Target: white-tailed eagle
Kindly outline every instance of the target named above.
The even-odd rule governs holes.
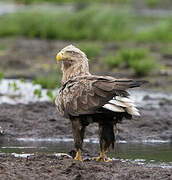
[[[56,57],[57,62],[62,60],[62,71],[63,75],[62,78],[61,87],[58,95],[56,99],[56,104],[59,112],[62,116],[70,119],[72,124],[72,129],[74,140],[75,147],[77,151],[75,159],[82,161],[81,153],[84,136],[85,129],[89,124],[94,122],[98,123],[99,127],[99,140],[101,152],[99,157],[93,159],[100,161],[110,161],[110,159],[106,157],[104,153],[110,146],[114,147],[115,138],[114,133],[114,126],[124,118],[132,119],[131,118],[133,115],[138,116],[140,115],[134,104],[133,100],[130,99],[129,94],[126,90],[130,88],[138,87],[146,81],[139,80],[127,79],[117,79],[113,77],[107,76],[99,76],[90,74],[87,56],[80,50],[73,45],[69,45],[61,50]]]

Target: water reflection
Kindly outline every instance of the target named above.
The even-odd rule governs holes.
[[[136,164],[144,165],[153,167],[157,167],[172,168],[172,144],[170,143],[124,143],[118,142],[115,147],[115,151],[108,152],[108,156],[115,159],[113,160],[119,159],[122,161],[129,161]],[[1,141],[0,153],[9,153],[14,155],[17,157],[24,157],[37,152],[49,153],[54,154],[62,152],[67,153],[69,153],[73,148],[73,143],[72,139],[66,139],[64,142],[63,140],[59,138],[59,139],[48,141],[42,139],[38,139],[38,142],[35,138],[34,141],[25,141],[20,139],[15,141],[9,141],[7,140]],[[97,140],[90,140],[88,138],[84,144],[84,148],[88,154],[94,153],[98,153],[99,151],[99,144],[95,141]]]

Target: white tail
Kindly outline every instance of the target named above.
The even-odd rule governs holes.
[[[129,114],[137,116],[140,116],[139,110],[135,107],[137,105],[135,105],[133,100],[128,97],[123,97],[117,96],[115,97],[102,107],[104,108],[114,112],[127,112]]]

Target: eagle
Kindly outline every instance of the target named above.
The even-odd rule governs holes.
[[[120,122],[124,118],[130,119],[134,116],[140,116],[138,109],[135,106],[134,101],[130,98],[129,94],[126,90],[130,88],[140,87],[145,81],[141,80],[125,79],[117,79],[113,77],[109,76],[104,76],[92,75],[89,71],[88,59],[85,53],[73,45],[69,45],[62,49],[56,56],[56,62],[62,61],[61,69],[62,73],[61,87],[55,101],[58,110],[61,116],[70,119],[72,126],[72,131],[74,140],[74,144],[76,149],[76,160],[82,161],[82,157],[81,154],[85,130],[87,126],[91,123],[98,123],[99,131],[100,156],[93,158],[93,160],[107,162],[112,160],[106,156],[105,153],[110,147],[114,148],[116,127],[116,124]]]

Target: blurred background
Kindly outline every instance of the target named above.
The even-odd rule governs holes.
[[[55,57],[57,52],[67,45],[74,44],[86,53],[89,59],[90,66],[90,70],[93,74],[110,75],[117,77],[128,77],[143,78],[150,81],[149,88],[171,91],[172,87],[172,0],[166,0],[98,0],[94,1],[88,0],[0,0],[0,78],[6,78],[31,79],[34,83],[39,84],[44,88],[53,89],[60,85],[61,74],[59,68],[56,64]]]
[[[122,155],[117,152],[120,157],[127,158],[159,159],[159,160],[171,162],[170,167],[172,167],[172,158],[171,154],[172,142],[172,74],[172,0],[166,0],[78,0],[0,0],[0,125],[5,132],[3,137],[0,141],[1,146],[0,152],[18,152],[17,146],[23,147],[22,152],[32,152],[28,147],[32,148],[45,146],[46,153],[52,147],[52,152],[68,152],[72,147],[72,138],[71,125],[68,121],[64,121],[59,115],[54,104],[54,100],[58,92],[61,78],[60,64],[57,65],[55,57],[58,52],[67,45],[72,44],[78,47],[87,54],[89,61],[91,73],[99,75],[110,75],[118,78],[123,77],[148,80],[150,83],[140,89],[136,89],[130,93],[141,113],[141,119],[134,118],[133,121],[124,121],[119,126],[119,133],[117,136],[118,148]],[[97,127],[92,125],[88,128],[87,137],[92,138],[97,138]],[[97,148],[92,148],[92,144],[98,147],[97,140],[94,142],[86,140],[91,144],[89,149],[95,149],[97,153]],[[129,144],[125,142],[143,143],[140,145]],[[67,138],[62,145],[57,144],[62,141],[62,138]],[[10,137],[12,140],[11,145],[9,141]],[[40,101],[52,101],[53,103]],[[144,143],[152,143],[150,146]],[[14,139],[18,140],[15,145]],[[5,137],[9,138],[5,141]],[[116,157],[116,154],[111,156]],[[125,143],[121,145],[120,142]]]

